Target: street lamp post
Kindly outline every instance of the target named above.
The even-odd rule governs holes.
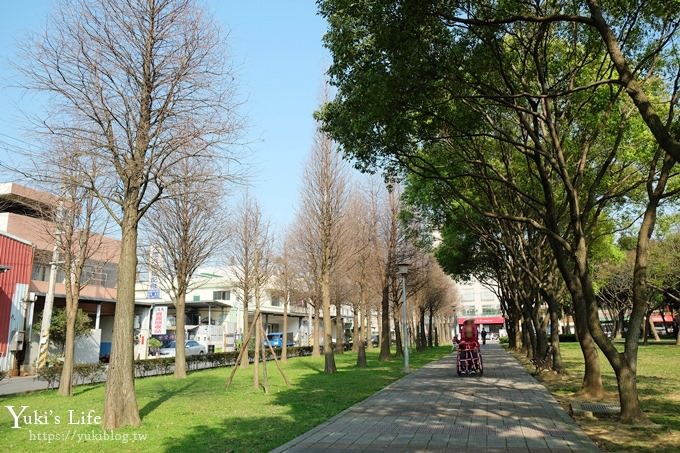
[[[402,330],[403,340],[404,372],[407,373],[410,371],[409,366],[408,336],[407,308],[406,287],[406,276],[408,272],[408,263],[400,263],[398,266],[402,284],[402,322],[403,326]]]

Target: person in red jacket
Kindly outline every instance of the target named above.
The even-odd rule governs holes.
[[[481,357],[479,350],[478,331],[473,319],[467,319],[464,323],[461,329],[461,336],[459,340],[456,336],[456,341],[458,345],[457,364],[458,374],[477,374],[481,375],[483,372]]]
[[[461,329],[461,337],[456,339],[459,349],[464,350],[470,350],[479,348],[478,336],[477,326],[475,324],[473,319],[466,319]]]

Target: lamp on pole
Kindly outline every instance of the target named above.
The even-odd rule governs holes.
[[[401,277],[402,287],[402,322],[403,326],[402,330],[403,334],[403,338],[404,372],[408,373],[409,371],[408,333],[407,311],[406,286],[406,277],[408,273],[408,269],[409,265],[406,263],[400,263],[398,266],[398,272]]]

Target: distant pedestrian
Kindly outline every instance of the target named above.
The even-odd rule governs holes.
[[[484,346],[486,343],[487,331],[483,328],[481,332],[481,336],[483,344]]]

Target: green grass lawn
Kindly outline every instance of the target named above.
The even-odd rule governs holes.
[[[142,423],[140,427],[120,429],[114,432],[117,440],[87,440],[87,434],[103,436],[100,425],[68,425],[69,409],[78,418],[82,412],[101,416],[103,410],[104,384],[77,387],[72,398],[61,397],[53,390],[0,398],[0,440],[4,451],[27,452],[56,451],[82,452],[135,451],[154,452],[201,451],[220,452],[267,451],[303,433],[355,403],[364,399],[403,375],[401,361],[382,363],[377,362],[377,350],[368,350],[369,367],[365,369],[355,368],[356,353],[347,353],[335,356],[339,372],[331,376],[323,374],[323,358],[292,358],[283,366],[291,384],[289,388],[285,386],[273,363],[269,362],[270,395],[252,388],[252,367],[239,370],[231,387],[226,391],[223,386],[232,368],[221,368],[191,373],[187,379],[179,381],[170,376],[154,377],[136,380],[136,388]],[[13,419],[7,405],[29,407],[24,414],[48,414],[49,425],[24,424],[21,429],[12,429]],[[411,366],[416,369],[451,352],[450,346],[445,346],[412,355]],[[59,440],[45,441],[50,435],[59,436]],[[55,416],[61,416],[61,424],[55,424]]]
[[[615,418],[576,418],[582,428],[607,451],[680,452],[680,348],[671,344],[650,344],[646,346],[641,345],[639,350],[638,371],[638,385],[642,407],[649,419],[655,425],[635,426],[620,425]],[[561,349],[568,376],[558,377],[549,373],[542,373],[540,378],[564,405],[573,399],[580,386],[583,370],[583,360],[578,343],[562,343]],[[599,354],[605,388],[611,394],[607,397],[618,404],[615,375],[603,354]]]

